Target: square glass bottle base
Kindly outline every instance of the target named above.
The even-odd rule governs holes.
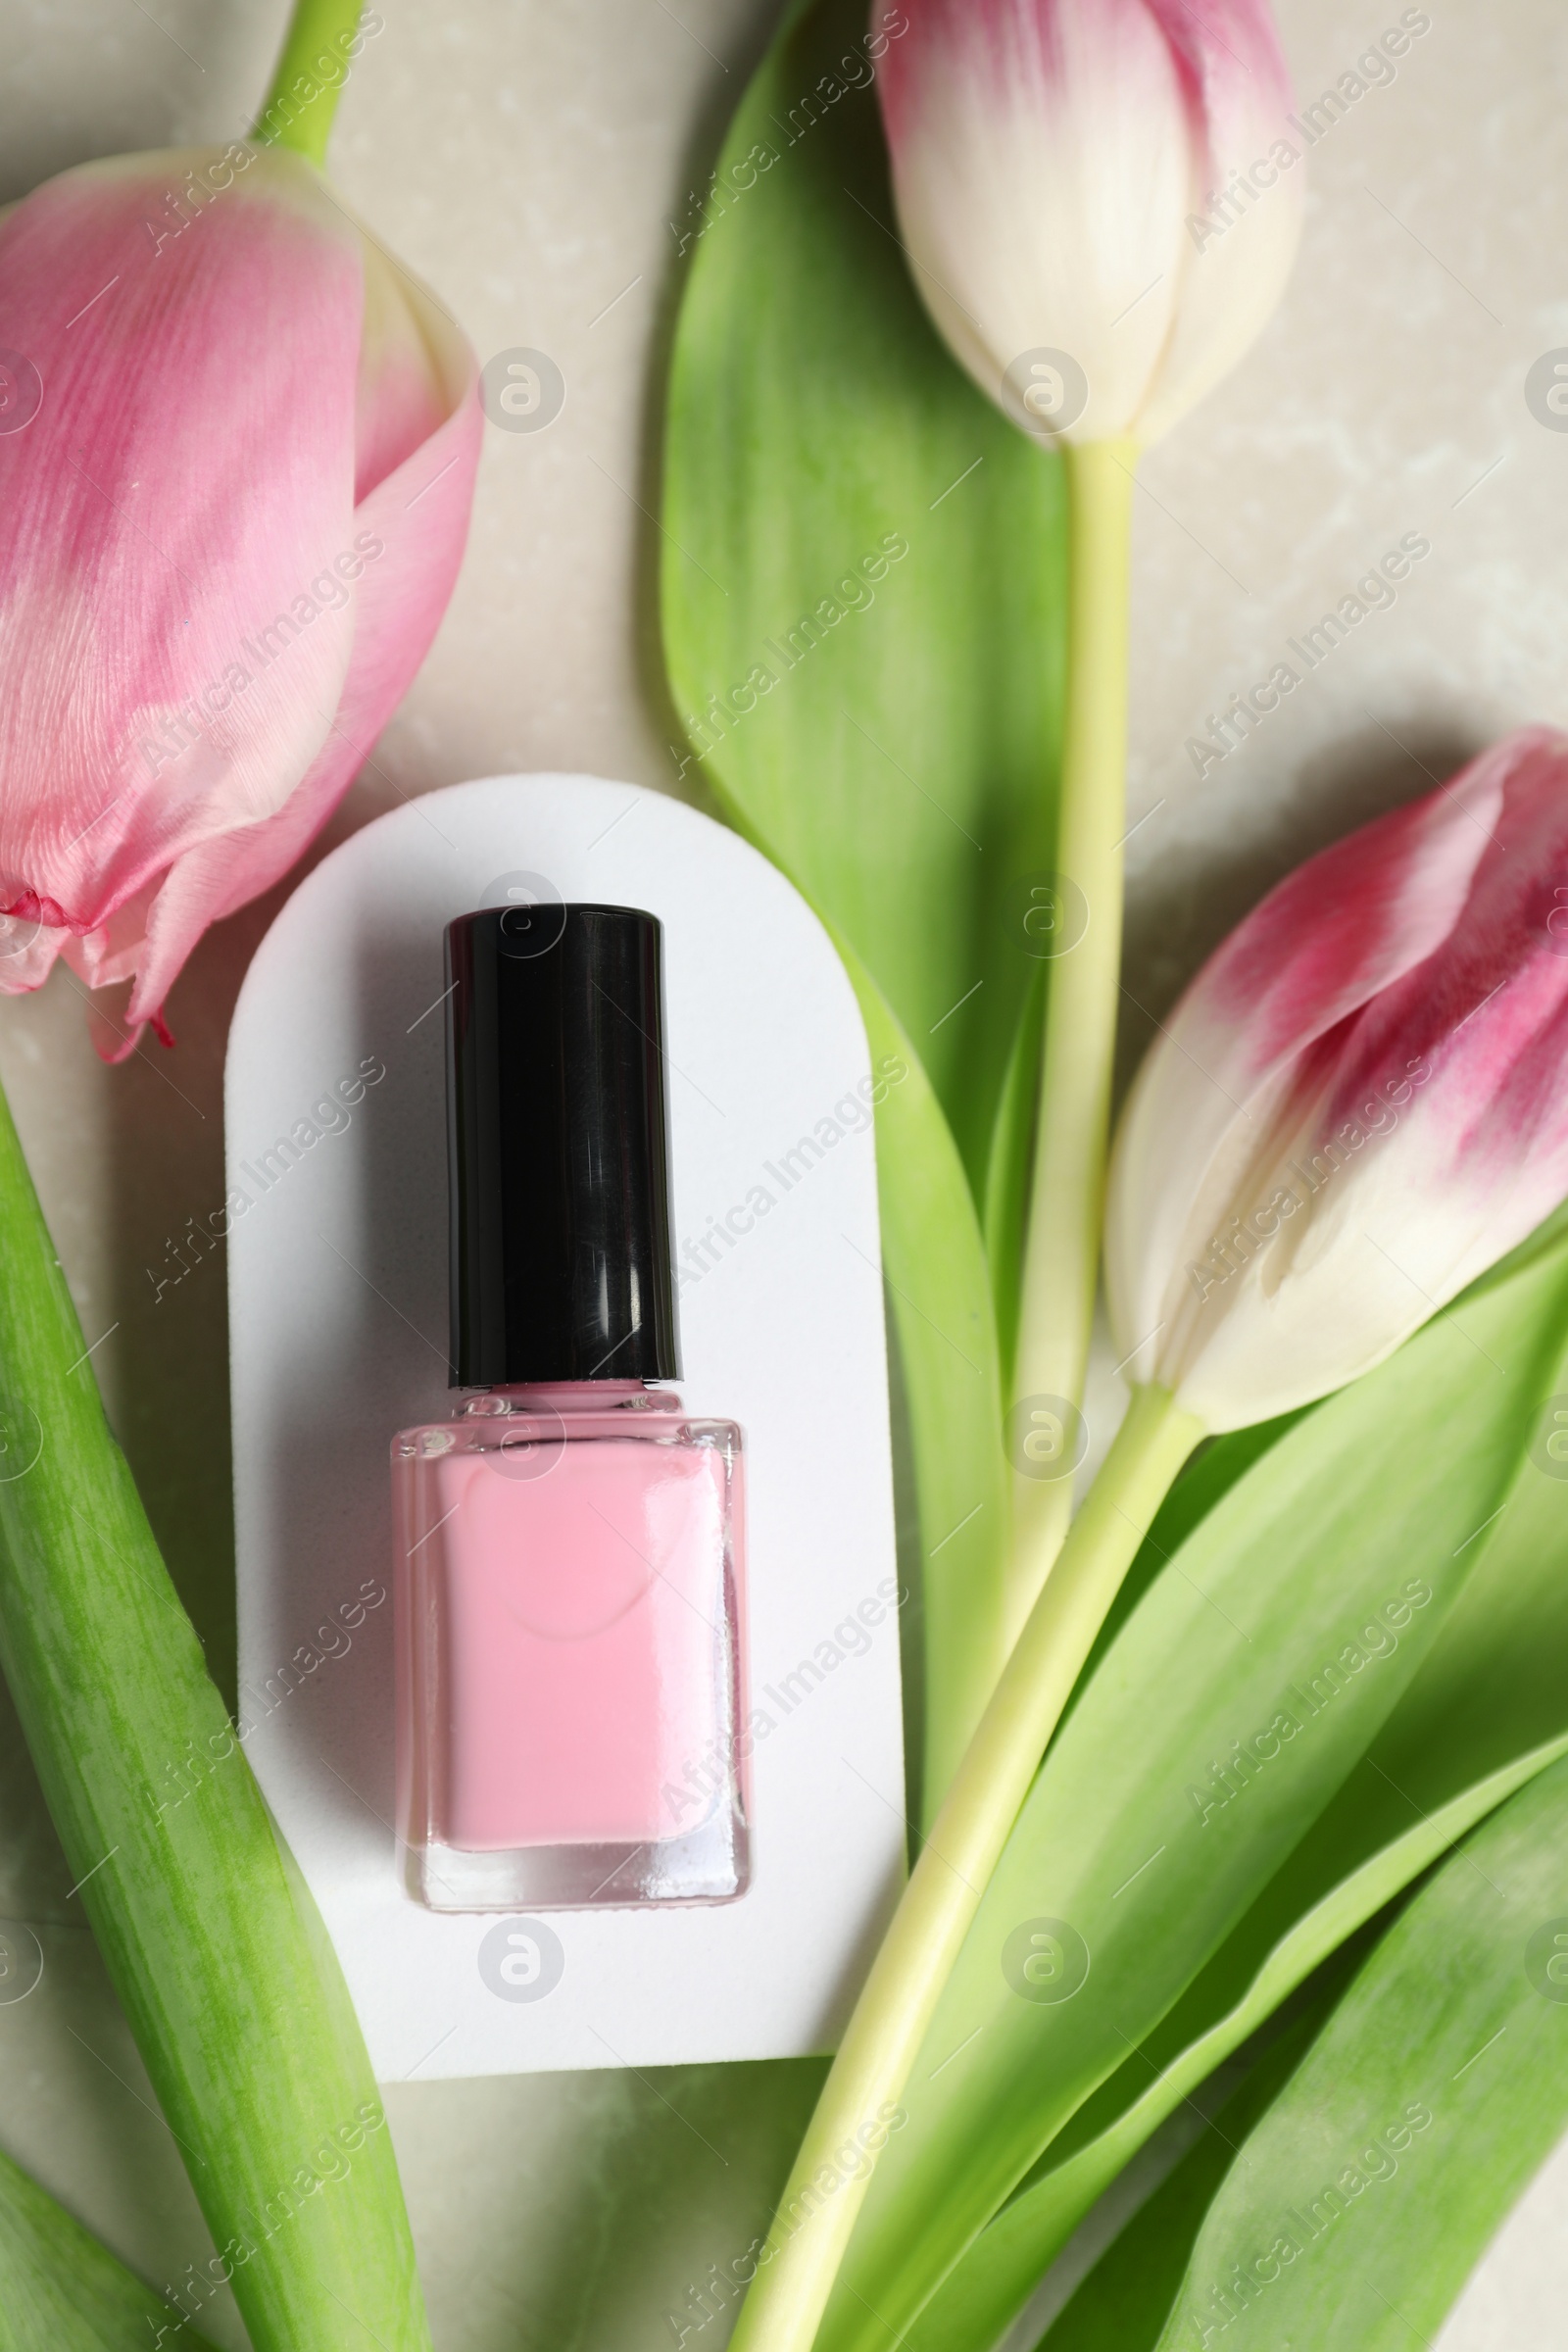
[[[675,1396],[634,1383],[484,1392],[450,1422],[402,1431],[394,1442],[398,1815],[406,1886],[416,1901],[445,1912],[727,1902],[745,1891],[748,1870],[741,1431],[732,1423],[688,1417]]]
[[[437,1842],[404,1848],[405,1883],[410,1893],[431,1910],[451,1912],[511,1912],[562,1908],[611,1907],[685,1901],[710,1904],[730,1901],[745,1892],[750,1875],[748,1833],[739,1812],[720,1811],[683,1837],[635,1845],[594,1844],[520,1847],[492,1851],[467,1851]]]

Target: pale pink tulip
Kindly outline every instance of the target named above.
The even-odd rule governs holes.
[[[1213,1431],[1244,1426],[1307,1402],[1366,1371],[1524,1237],[1568,1195],[1568,736],[1537,728],[1507,738],[1438,793],[1372,823],[1308,861],[1259,904],[1200,971],[1143,1063],[1120,1126],[1111,1170],[1106,1254],[1115,1343],[1134,1382],[1161,1384]]]
[[[423,658],[453,588],[466,530],[480,432],[475,365],[468,344],[431,295],[366,235],[310,163],[287,151],[246,145],[139,155],[76,168],[43,185],[0,220],[0,991],[36,988],[60,954],[95,987],[131,978],[128,1052],[206,926],[266,889],[286,871],[345,791]]]
[[[1298,239],[1307,136],[1290,118],[1291,84],[1267,0],[899,0],[897,10],[878,2],[871,22],[885,48],[879,75],[900,223],[919,291],[942,334],[983,389],[1022,424],[1074,441],[1156,438],[1229,371],[1276,307]]]

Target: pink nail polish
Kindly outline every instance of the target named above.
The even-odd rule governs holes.
[[[457,1911],[731,1900],[749,1878],[744,1724],[742,1435],[734,1422],[692,1419],[662,1381],[678,1377],[667,1186],[659,922],[634,909],[533,905],[462,916],[447,928],[453,1384],[471,1393],[451,1421],[402,1431],[393,1443],[399,1831],[410,1891],[432,1909]]]

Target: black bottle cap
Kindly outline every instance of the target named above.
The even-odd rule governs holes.
[[[547,904],[491,908],[458,917],[447,928],[452,1386],[679,1378],[668,1193],[660,922],[647,912],[617,906]]]

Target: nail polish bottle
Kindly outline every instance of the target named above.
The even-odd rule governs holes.
[[[693,1418],[663,1382],[679,1378],[668,1195],[660,923],[634,908],[559,904],[490,909],[459,917],[446,930],[452,1386],[469,1392],[451,1420],[403,1430],[393,1442],[399,1836],[409,1892],[440,1912],[725,1901],[743,1893],[749,1877],[744,1723],[742,1434],[734,1422]]]

